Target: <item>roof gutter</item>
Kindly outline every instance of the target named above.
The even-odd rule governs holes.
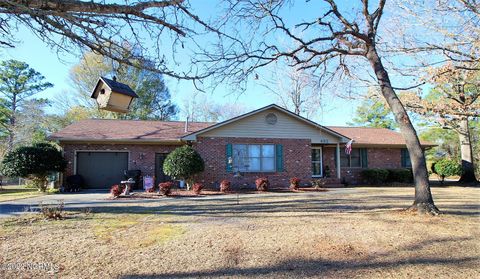
[[[135,144],[175,144],[180,145],[184,142],[180,139],[172,140],[162,140],[140,139],[101,139],[81,138],[47,138],[53,141],[57,141],[61,143],[113,143],[118,144],[122,143]]]

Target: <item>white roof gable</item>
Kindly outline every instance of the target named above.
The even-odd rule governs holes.
[[[312,143],[342,143],[347,142],[349,138],[307,119],[293,113],[276,105],[273,104],[214,125],[183,137],[183,140],[195,141],[197,136],[208,137],[234,137],[257,138],[282,138],[305,139],[310,139]]]

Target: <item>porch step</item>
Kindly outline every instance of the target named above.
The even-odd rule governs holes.
[[[330,177],[328,178],[322,178],[323,181],[325,181],[325,183],[324,187],[327,188],[336,188],[345,187],[341,180],[335,177]]]
[[[333,184],[337,184],[341,185],[342,184],[340,179],[331,177],[327,178],[322,178],[322,180],[326,181],[327,186],[328,185]]]

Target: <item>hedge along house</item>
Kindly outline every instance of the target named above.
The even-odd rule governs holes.
[[[338,185],[343,181],[353,184],[362,182],[360,172],[366,168],[402,168],[410,166],[410,161],[402,135],[388,129],[345,127],[325,127],[282,108],[276,105],[270,105],[220,123],[190,122],[135,121],[131,120],[86,120],[75,123],[52,135],[51,139],[57,140],[62,147],[69,163],[65,175],[81,174],[85,179],[88,188],[108,188],[121,180],[125,169],[140,169],[143,175],[154,175],[157,183],[170,179],[163,174],[163,161],[168,153],[177,147],[186,144],[192,145],[200,154],[205,162],[205,171],[197,176],[196,180],[210,187],[217,187],[221,180],[228,179],[237,187],[253,187],[255,178],[268,177],[273,187],[289,187],[289,178],[298,177],[305,183],[309,183],[312,178],[327,177],[327,182],[333,185]],[[352,152],[348,156],[344,151],[344,146],[350,139],[354,140]],[[424,143],[425,148],[432,145]]]

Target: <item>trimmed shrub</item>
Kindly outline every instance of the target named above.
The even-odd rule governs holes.
[[[298,189],[300,185],[300,181],[301,181],[300,179],[296,177],[293,177],[289,180],[290,184],[290,189],[293,190],[298,190]]]
[[[177,148],[173,151],[167,156],[163,165],[163,169],[166,175],[168,175],[175,179],[182,180],[186,180],[187,184],[187,190],[190,190],[191,182],[194,175],[203,171],[204,171],[204,162],[199,153],[194,150],[191,146],[186,145],[181,147]]]
[[[195,183],[192,188],[193,192],[197,195],[199,195],[201,192],[204,186],[202,185],[204,184],[199,183]]]
[[[171,189],[173,188],[174,184],[175,183],[168,181],[170,182],[167,182],[159,183],[159,193],[163,195],[167,196],[171,194]]]
[[[389,175],[389,171],[385,169],[366,169],[361,172],[361,175],[365,181],[369,184],[381,184],[386,182]]]
[[[110,190],[111,195],[116,198],[116,197],[120,196],[123,191],[123,187],[122,187],[118,185],[113,185]]]
[[[264,177],[262,177],[255,180],[256,189],[259,191],[267,191],[269,187],[269,182],[268,178]]]
[[[389,173],[387,181],[392,182],[408,183],[412,183],[413,181],[413,173],[411,169],[405,168],[401,168],[403,169],[389,169],[387,170]]]
[[[449,159],[443,159],[441,160],[436,162],[434,166],[437,176],[438,174],[441,179],[442,184],[445,178],[446,177],[453,176],[462,174],[462,168],[460,164],[457,161]]]
[[[48,180],[48,175],[52,172],[61,172],[65,169],[67,162],[63,157],[62,153],[54,146],[48,143],[37,143],[30,146],[25,146],[19,147],[6,154],[1,164],[2,168],[0,171],[6,176],[28,178],[35,184],[38,189],[44,192],[46,191]]]
[[[229,192],[231,189],[231,182],[228,180],[225,179],[221,181],[220,186],[220,191],[224,193]]]

